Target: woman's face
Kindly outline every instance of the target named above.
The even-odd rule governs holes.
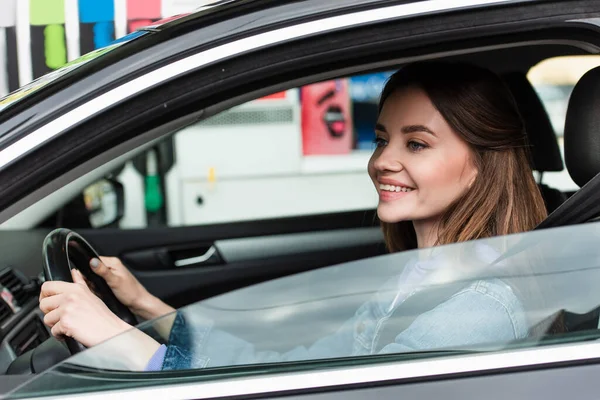
[[[381,221],[391,223],[402,221],[437,221],[448,207],[465,192],[472,183],[477,173],[470,156],[471,151],[467,143],[455,133],[434,106],[424,91],[418,88],[406,88],[395,92],[386,99],[376,125],[376,148],[368,164],[368,171],[379,195],[378,216]]]

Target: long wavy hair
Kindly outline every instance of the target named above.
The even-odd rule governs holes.
[[[543,199],[533,176],[529,145],[523,122],[511,93],[500,78],[490,71],[470,64],[435,62],[425,62],[407,65],[390,77],[381,94],[379,105],[380,113],[386,99],[394,92],[411,87],[423,90],[451,128],[469,145],[473,162],[478,172],[472,186],[445,211],[439,223],[437,245],[446,244],[527,231],[539,224],[547,215]],[[395,223],[381,223],[387,247],[391,252],[417,248],[416,234],[411,220]]]

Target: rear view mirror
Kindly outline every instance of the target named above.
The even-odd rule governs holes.
[[[89,221],[92,228],[98,228],[107,227],[115,224],[124,216],[124,186],[119,182],[112,179],[102,179],[89,186],[84,189],[83,194],[85,206],[88,212]]]

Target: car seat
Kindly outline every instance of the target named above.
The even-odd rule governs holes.
[[[596,220],[600,215],[600,113],[596,110],[600,110],[600,67],[596,67],[585,74],[578,82],[572,92],[568,106],[564,132],[565,154],[565,161],[567,169],[572,179],[581,188],[570,197],[544,220],[536,229],[541,229],[576,224]]]

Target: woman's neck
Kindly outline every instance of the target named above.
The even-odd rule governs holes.
[[[436,245],[438,238],[438,227],[439,219],[429,219],[427,220],[423,220],[413,221],[413,226],[415,230],[417,241],[417,247],[419,249],[432,247]]]

